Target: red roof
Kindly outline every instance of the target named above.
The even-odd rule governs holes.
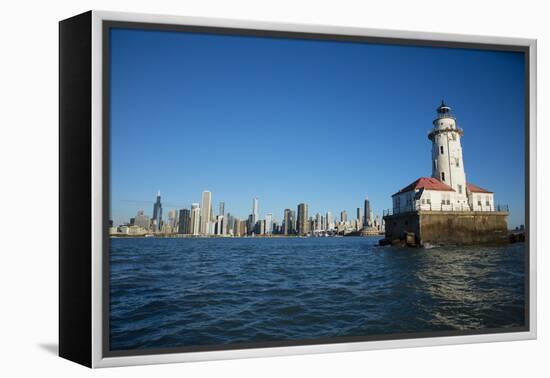
[[[397,194],[410,191],[416,189],[421,189],[421,188],[429,190],[448,191],[455,191],[448,185],[443,183],[435,178],[421,177],[409,185],[405,187],[396,193]]]
[[[494,193],[492,192],[487,190],[479,187],[473,184],[469,183],[467,183],[467,187],[471,192],[484,193]]]

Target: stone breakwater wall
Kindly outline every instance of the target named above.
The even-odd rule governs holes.
[[[385,216],[385,242],[390,243],[398,240],[403,241],[410,245],[415,244],[419,245],[430,244],[442,245],[447,244],[460,244],[467,245],[476,244],[505,243],[509,242],[509,233],[507,225],[508,212],[473,212],[418,211]]]

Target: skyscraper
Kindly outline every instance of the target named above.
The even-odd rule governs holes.
[[[167,222],[169,227],[173,230],[175,229],[178,223],[178,213],[176,209],[174,209],[168,211],[168,218]]]
[[[341,221],[342,223],[346,223],[347,221],[347,214],[346,210],[342,210],[344,211],[341,211]]]
[[[233,231],[233,227],[234,219],[229,212],[225,215],[224,214],[224,219],[222,233],[224,235],[231,234],[232,229]]]
[[[292,218],[292,212],[289,208],[284,210],[283,227],[283,233],[284,235],[288,235],[293,233],[292,226],[293,228],[291,216]]]
[[[254,220],[254,215],[252,214],[250,214],[248,218],[248,222],[247,231],[248,235],[251,235],[256,232],[255,231],[256,222]]]
[[[225,204],[224,202],[220,202],[219,205],[219,215],[225,215]]]
[[[372,227],[374,223],[374,218],[373,211],[374,210],[370,209],[369,218],[370,226]]]
[[[254,224],[259,220],[259,202],[258,198],[254,198],[253,200],[252,209],[253,220]]]
[[[365,199],[364,204],[364,213],[363,211],[364,218],[363,223],[364,227],[368,227],[371,226],[371,216],[370,203],[368,199]]]
[[[150,226],[150,220],[148,216],[144,215],[144,211],[140,209],[137,213],[136,217],[134,219],[134,225],[138,226],[146,230],[149,230]]]
[[[154,204],[152,222],[153,220],[153,231],[158,233],[161,229],[162,223],[162,208],[160,190],[159,190],[157,194],[156,201]]]
[[[281,228],[278,222],[274,220],[273,222],[272,233],[273,234],[280,234],[281,230]]]
[[[245,220],[241,220],[237,218],[235,221],[235,228],[234,235],[237,236],[243,236],[247,234],[247,221]]]
[[[272,234],[273,226],[273,218],[272,214],[267,214],[265,217],[265,232],[263,233],[270,235],[268,234]]]
[[[215,234],[218,235],[222,235],[223,233],[223,225],[225,221],[225,220],[223,215],[218,215],[216,219],[215,228]]]
[[[326,213],[326,217],[327,229],[330,230],[334,229],[334,222],[333,217],[331,212],[330,211]]]
[[[304,203],[300,203],[298,206],[297,211],[297,231],[299,235],[306,235],[308,232],[308,205]]]
[[[318,213],[316,213],[315,220],[315,231],[320,231],[322,230],[322,226],[321,215]]]
[[[181,209],[179,212],[178,229],[178,233],[181,234],[190,234],[191,232],[191,213],[189,209]]]
[[[206,235],[211,235],[215,234],[216,224],[216,220],[215,220],[212,218],[211,218],[212,220],[208,222],[207,226]]]
[[[200,215],[201,211],[200,207],[198,203],[193,203],[191,207],[191,216],[190,229],[190,233],[194,235],[199,235],[200,233]]]
[[[200,235],[207,235],[209,232],[209,224],[211,220],[212,206],[212,200],[210,191],[203,191],[202,196],[201,212],[200,227]]]

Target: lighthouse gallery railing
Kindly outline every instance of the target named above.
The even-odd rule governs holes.
[[[418,211],[452,211],[461,212],[472,211],[469,206],[450,204],[411,204],[399,208],[393,209],[389,209],[383,210],[383,216],[387,216]],[[483,205],[473,211],[480,212],[509,212],[509,206],[506,204],[498,204],[494,206]]]

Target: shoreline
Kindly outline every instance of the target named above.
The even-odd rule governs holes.
[[[216,238],[223,239],[265,239],[288,238],[329,238],[352,237],[363,237],[367,238],[372,237],[383,237],[384,233],[376,235],[338,235],[316,236],[282,235],[270,235],[242,236],[234,236],[228,235],[224,236],[220,235],[198,235],[176,234],[151,234],[129,235],[125,234],[117,235],[110,234],[109,239],[126,238],[170,238],[179,239],[177,238],[186,239],[212,239]]]

